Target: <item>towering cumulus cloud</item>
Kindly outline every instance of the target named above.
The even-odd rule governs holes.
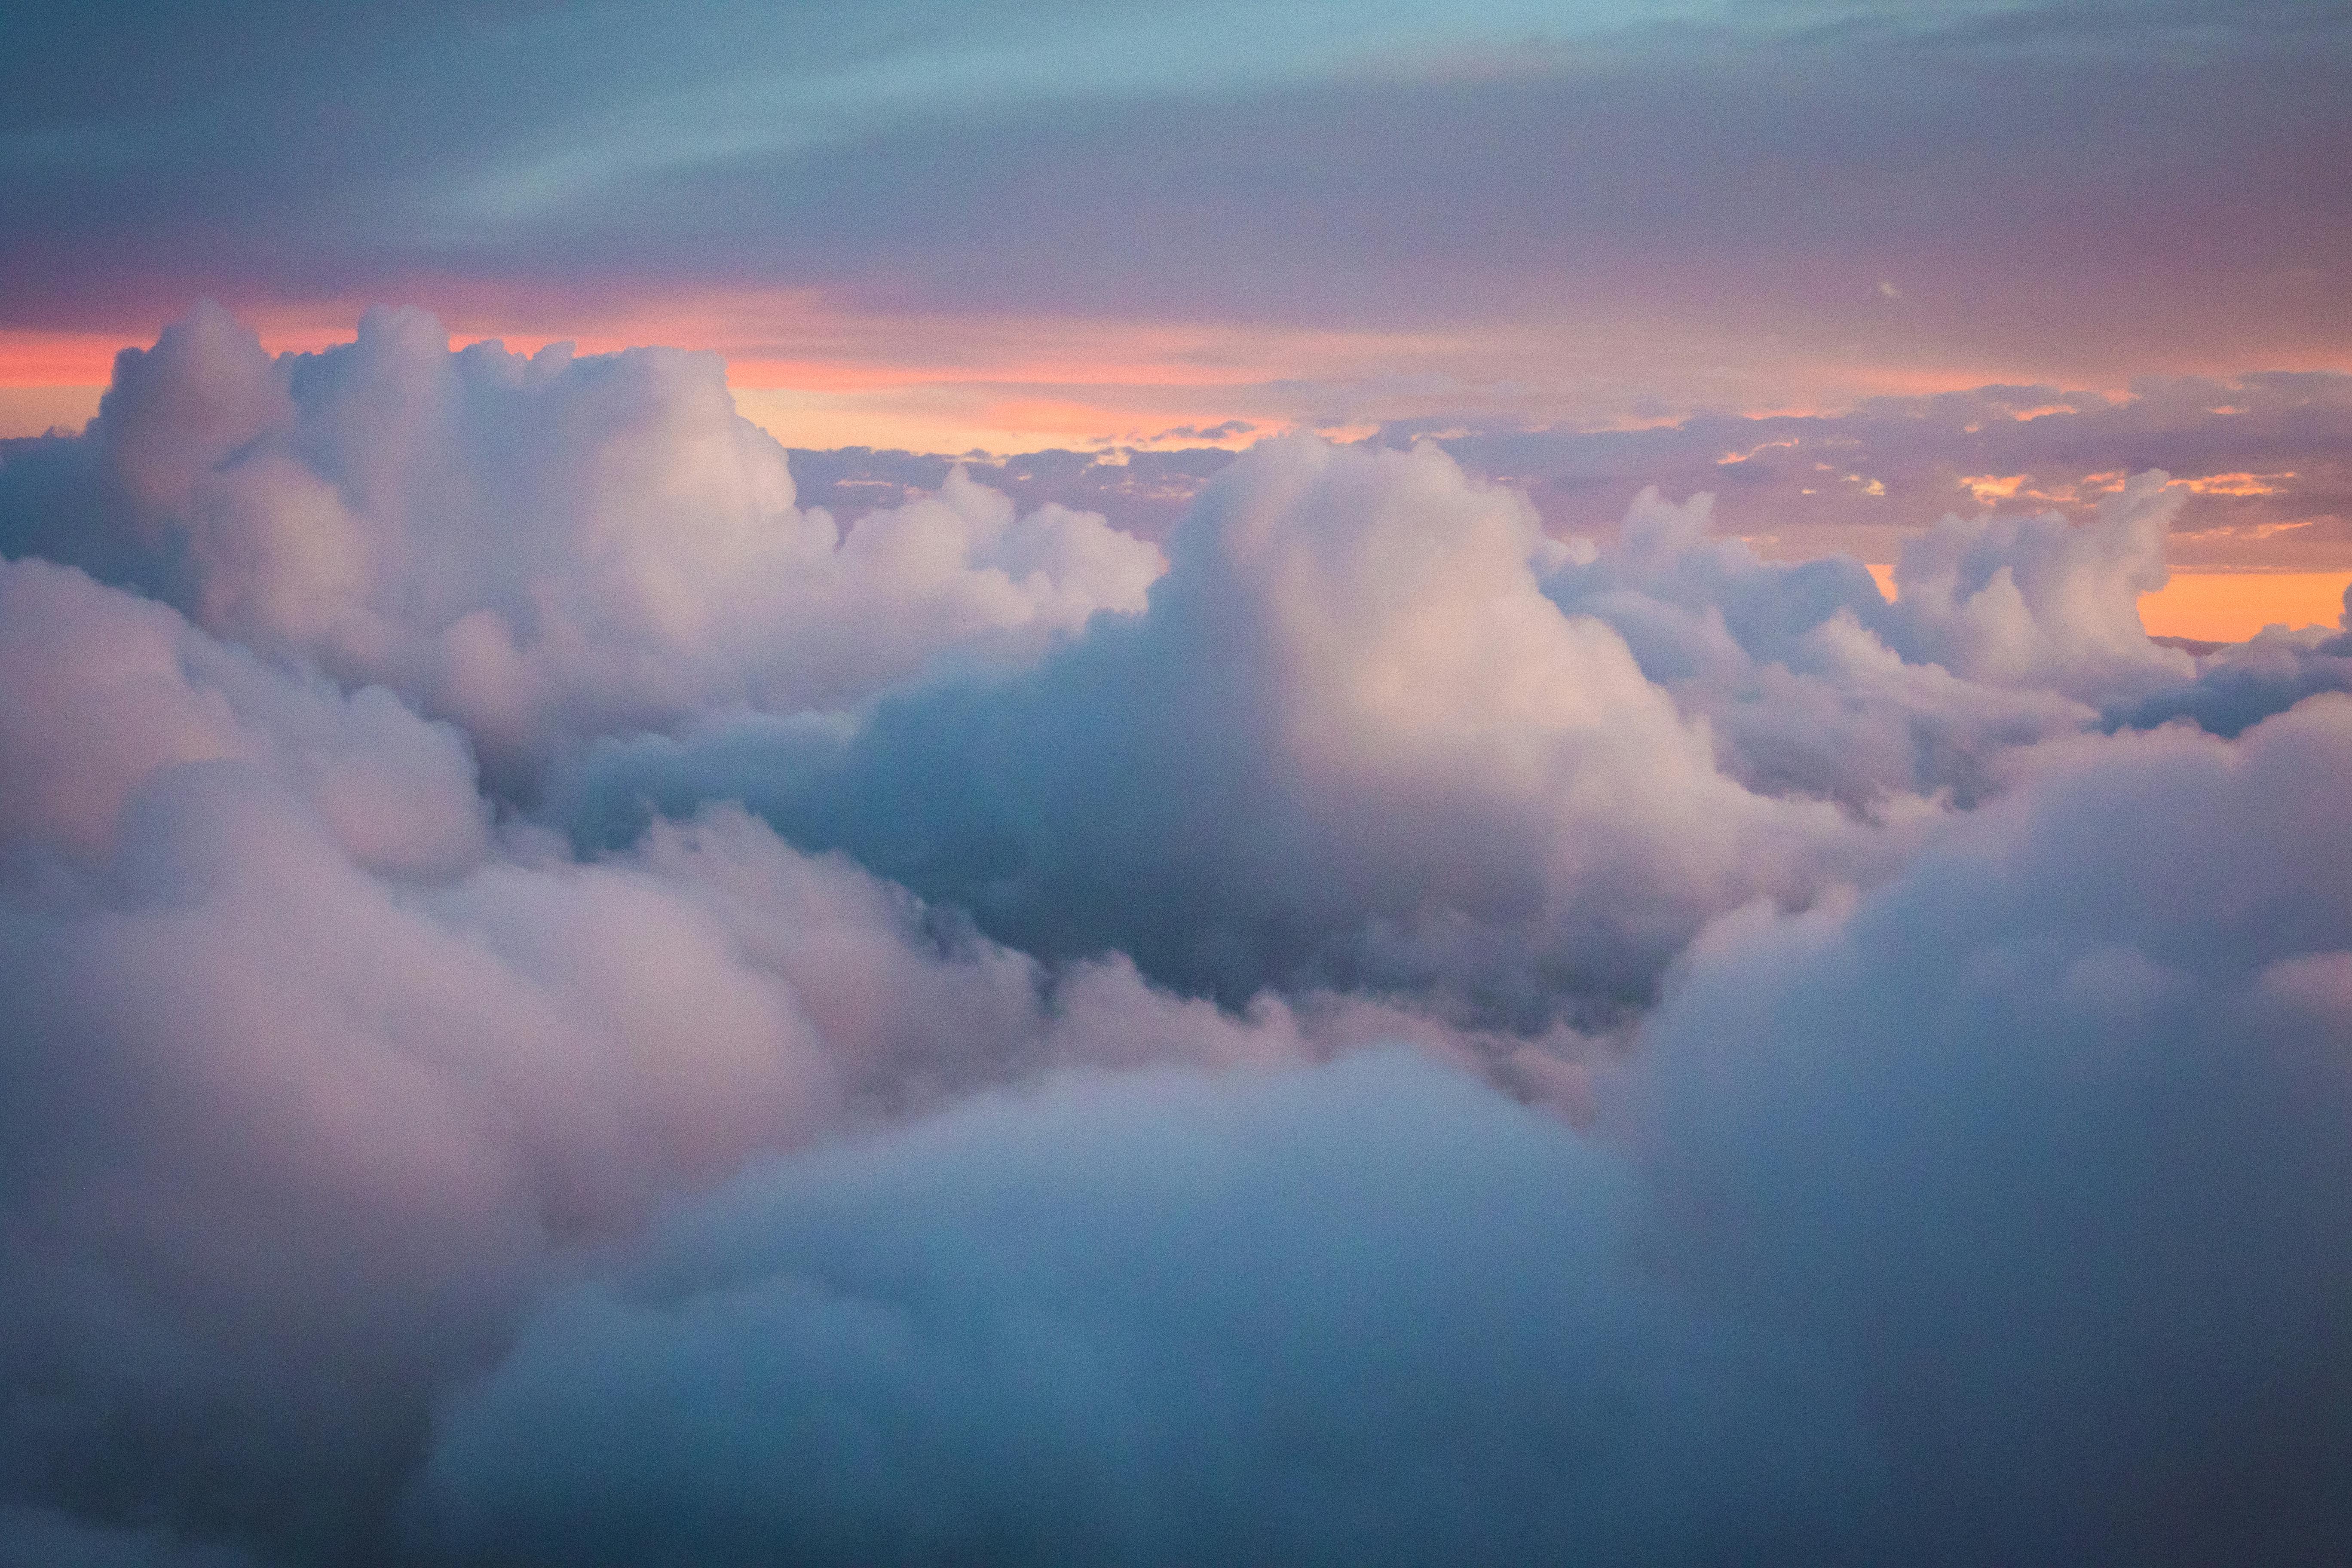
[[[100,420],[0,463],[0,1534],[1,1564],[1010,1563],[2334,1563],[2352,1541],[2338,1477],[2352,1461],[2352,713],[2341,628],[2282,631],[2200,659],[2149,642],[2137,623],[2178,491],[2145,474],[2096,517],[1951,519],[1912,542],[1891,603],[1853,561],[1770,562],[1716,531],[1709,500],[1642,495],[1610,546],[1546,537],[1523,496],[1468,479],[1444,453],[1269,441],[1226,466],[1160,549],[1049,503],[1025,514],[969,479],[845,524],[797,506],[782,449],[735,415],[712,360],[449,349],[425,317],[381,311],[328,353],[276,357],[210,310],[123,357]]]
[[[1471,483],[1435,448],[1388,454],[1341,450],[1304,437],[1265,445],[1220,476],[1171,541],[1174,563],[1139,619],[1111,626],[1011,679],[941,683],[887,700],[847,742],[825,752],[805,730],[775,725],[607,748],[574,788],[595,802],[747,798],[793,835],[844,846],[885,873],[971,908],[1005,940],[1050,952],[1125,950],[1154,973],[1238,1002],[1266,984],[1335,983],[1436,990],[1512,1016],[1536,1017],[1570,997],[1635,1002],[1706,915],[1762,894],[1800,901],[1874,853],[1855,826],[1822,802],[1755,795],[1718,771],[1713,742],[1643,672],[1615,629],[1548,601],[1538,574],[1567,552],[1540,534],[1522,498]]]

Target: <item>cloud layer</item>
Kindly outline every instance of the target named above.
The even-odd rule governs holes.
[[[1223,468],[1160,545],[953,474],[845,524],[799,505],[784,451],[735,416],[709,360],[451,353],[425,317],[384,312],[330,353],[274,359],[210,310],[123,360],[99,425],[0,460],[0,1558],[15,1563],[1590,1562],[2331,1563],[2352,1531],[2331,1479],[2352,1457],[2352,1181],[2343,1132],[2352,1108],[2352,715],[2341,630],[2278,634],[2201,659],[2147,641],[2134,613],[2185,500],[2159,473],[2134,478],[2086,517],[1974,510],[1914,537],[1889,601],[1854,560],[1769,561],[1722,531],[1711,500],[1644,492],[1601,542],[1548,535],[1524,493],[1473,479],[1442,448],[1265,442]]]
[[[1949,512],[1973,516],[1993,507],[2087,520],[2137,473],[2163,468],[2181,485],[2165,558],[2179,567],[2326,571],[2352,569],[2352,478],[2342,455],[2352,443],[2352,375],[2319,372],[2236,376],[2138,376],[2121,394],[2053,385],[1994,385],[1930,395],[1871,397],[1840,412],[1747,416],[1711,411],[1662,423],[1652,409],[1638,428],[1591,428],[1508,410],[1459,409],[1408,419],[1367,414],[1337,390],[1310,414],[1336,426],[1379,419],[1378,443],[1401,448],[1433,439],[1472,475],[1525,490],[1554,533],[1610,536],[1641,489],[1719,494],[1728,526],[1777,559],[1797,561],[1836,552],[1891,564],[1909,539]],[[1161,538],[1206,480],[1235,454],[1199,447],[1170,450],[1044,451],[974,462],[972,471],[1033,506],[1053,500],[1100,511],[1127,531]],[[939,484],[952,465],[946,458],[855,449],[792,454],[803,494],[836,506],[879,505]]]

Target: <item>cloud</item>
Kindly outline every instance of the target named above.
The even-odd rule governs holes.
[[[0,701],[0,838],[20,851],[37,845],[100,864],[118,848],[125,809],[149,779],[170,767],[230,759],[256,765],[299,795],[346,855],[372,869],[427,874],[469,863],[484,851],[488,816],[474,790],[472,760],[462,738],[446,726],[425,722],[379,687],[346,698],[321,681],[289,679],[243,651],[205,637],[166,607],[100,586],[73,569],[31,560],[0,564],[0,666],[8,676]]]
[[[2230,742],[2189,731],[2065,742],[1896,879],[1842,909],[1735,914],[1701,939],[1608,1096],[1601,1143],[1396,1056],[1271,1079],[1066,1080],[1035,1098],[982,1100],[895,1136],[760,1171],[678,1222],[618,1272],[549,1302],[500,1369],[446,1413],[422,1495],[461,1560],[741,1561],[782,1546],[811,1561],[1179,1561],[1257,1551],[1310,1563],[1578,1556],[1601,1561],[2326,1562],[2351,1521],[2325,1481],[2352,1451],[2352,1394],[2336,1353],[2352,1292],[2346,1047],[2352,1045],[2352,832],[2307,783],[2352,763],[2352,701],[2321,700]]]
[[[1021,1099],[979,1100],[901,1134],[758,1170],[671,1226],[622,1273],[551,1300],[495,1373],[446,1412],[424,1479],[423,1511],[462,1563],[546,1558],[583,1563],[1201,1562],[1706,1561],[1851,1544],[1851,1489],[1867,1468],[1833,1394],[1787,1346],[1692,1310],[1637,1268],[1624,1170],[1556,1123],[1409,1057],[1383,1053],[1317,1071],[1213,1081],[1159,1075],[1064,1081]]]
[[[1704,1296],[1853,1352],[1917,1541],[1912,1550],[1955,1561],[2324,1562],[2352,1527],[2331,1476],[2352,1450],[2352,1400],[2340,1350],[2352,1289],[2352,1206],[2341,1124],[2352,1103],[2351,826],[2321,780],[2352,762],[2352,700],[2328,696],[2249,730],[2234,743],[2184,729],[2054,744],[2017,787],[1848,910],[1733,918],[1692,950],[1681,985],[1645,1026],[1632,1092],[1665,1266]]]
[[[427,713],[461,722],[500,782],[520,790],[563,738],[661,728],[710,708],[847,705],[942,657],[1019,662],[1102,610],[1134,610],[1162,563],[1157,549],[1055,504],[1017,517],[1004,498],[951,472],[937,489],[840,528],[826,512],[799,510],[783,450],[734,413],[717,359],[655,349],[578,361],[561,346],[525,360],[483,343],[452,354],[440,325],[417,311],[372,311],[353,342],[323,354],[273,359],[217,309],[201,309],[145,353],[129,351],[89,434],[0,472],[0,539],[166,595],[208,628],[271,656],[315,664],[347,684],[383,683]]]
[[[1708,531],[1709,502],[1638,498],[1614,549],[1596,553],[1545,540],[1516,497],[1467,480],[1440,451],[1352,451],[1298,438],[1264,446],[1222,473],[1170,544],[1175,564],[1139,621],[1106,626],[1011,679],[939,683],[888,698],[854,731],[793,723],[722,725],[697,737],[608,744],[567,775],[558,810],[589,838],[633,833],[646,803],[677,812],[707,799],[746,799],[796,840],[837,847],[929,895],[967,906],[1000,939],[1048,954],[1126,951],[1159,979],[1239,1002],[1266,984],[1438,988],[1486,1017],[1540,1018],[1572,998],[1587,1024],[1648,996],[1661,969],[1705,920],[1759,895],[1802,904],[1840,881],[1871,878],[1940,796],[1985,793],[2000,752],[2093,723],[2097,707],[2179,684],[2193,661],[2147,639],[2137,595],[2161,579],[2160,542],[2179,494],[2150,474],[2079,528],[2060,518],[1949,520],[1906,555],[1894,605],[1852,561],[1777,566]]]
[[[1011,497],[1025,510],[1054,503],[1102,515],[1121,531],[1146,539],[1163,541],[1209,479],[1237,455],[1218,447],[1159,451],[1121,448],[1092,453],[1055,449],[1001,457],[969,454],[961,458],[858,447],[814,451],[794,447],[789,455],[801,500],[845,516],[899,503],[924,490],[937,489],[959,463],[982,482]]]
[[[2082,729],[2092,711],[2053,689],[2033,612],[2011,604],[2016,556],[2025,555],[2037,597],[2058,614],[2084,609],[2116,630],[2120,659],[2171,664],[2138,633],[2133,584],[2103,568],[2103,557],[2131,542],[2109,536],[2146,533],[2139,516],[2105,524],[2096,546],[2053,517],[2028,530],[1949,520],[1909,566],[1905,596],[1890,605],[1860,563],[1832,557],[1795,563],[1765,563],[1745,542],[1713,532],[1714,496],[1703,492],[1676,506],[1651,488],[1635,497],[1611,548],[1575,552],[1543,576],[1543,592],[1565,612],[1600,618],[1622,635],[1644,673],[1715,736],[1718,763],[1755,791],[1833,799],[1856,811],[1884,810],[1907,795],[1973,798],[1990,786],[1990,769],[2008,748]],[[1956,620],[1968,626],[1990,621],[2008,641],[2012,680],[1993,685],[1969,679],[1979,668],[1943,654]],[[1976,581],[1963,587],[1944,561],[1965,550],[1975,553]],[[2047,560],[2060,540],[2075,541],[2074,559]],[[1987,616],[1986,590],[1998,583],[1992,597],[2005,614]]]
[[[2341,629],[2269,627],[2250,641],[2219,649],[2199,660],[2195,678],[2159,689],[2133,702],[2117,704],[2107,714],[2110,727],[2147,728],[2181,719],[2211,732],[2231,737],[2263,719],[2290,710],[2305,698],[2324,691],[2352,692],[2352,603],[2348,603]]]
[[[247,304],[431,295],[504,315],[700,299],[748,279],[915,316],[1399,326],[1505,348],[1506,370],[1441,352],[1416,364],[1488,382],[1570,383],[1566,417],[1624,417],[1662,396],[1677,411],[1720,403],[1727,367],[1748,406],[1780,405],[1776,384],[1798,374],[1853,390],[1929,368],[2111,386],[2151,367],[2309,364],[2346,347],[2334,302],[2348,211],[2322,149],[2343,89],[2347,36],[2338,7],[2168,3],[2146,29],[2116,29],[2097,8],[2054,2],[1923,16],[1915,6],[1849,7],[1828,27],[1787,8],[1384,6],[1371,18],[1319,1],[1260,7],[1238,52],[1222,16],[1098,5],[956,8],[900,2],[854,18],[709,10],[682,28],[659,6],[619,3],[597,29],[542,15],[437,6],[398,19],[333,6],[297,30],[268,5],[224,5],[204,24],[32,5],[0,91],[13,108],[0,157],[13,324],[146,323],[226,289]],[[2209,250],[2176,243],[2179,233],[2252,233],[2260,243]]]
[[[725,1177],[741,1159],[1055,1064],[1297,1060],[1372,1036],[1433,1032],[1410,1015],[1337,999],[1303,1012],[1273,1003],[1243,1019],[1150,991],[1118,962],[1052,973],[840,860],[801,856],[738,814],[656,833],[625,855],[582,866],[539,829],[491,826],[456,736],[373,687],[347,698],[219,645],[165,608],[40,562],[0,566],[0,963],[10,1001],[0,1032],[0,1271],[12,1282],[0,1318],[8,1490],[91,1519],[248,1540],[274,1555],[335,1559],[374,1532],[438,1388],[492,1353],[512,1315],[580,1249],[621,1238],[669,1199]]]
[[[1391,422],[1379,438],[1388,445],[1434,437],[1473,473],[1526,487],[1555,532],[1603,532],[1641,489],[1718,492],[1729,527],[1789,559],[1842,551],[1864,560],[1892,563],[1911,536],[1949,513],[1971,516],[1995,507],[2054,512],[2085,521],[2137,472],[2159,468],[2178,477],[2184,491],[2165,543],[2174,564],[2329,569],[2352,563],[2352,524],[2343,453],[2352,438],[2352,375],[2315,373],[2136,379],[2125,396],[2052,385],[1988,386],[1927,396],[1872,398],[1842,412],[1747,417],[1708,413],[1632,431],[1520,427],[1450,418]]]
[[[2006,686],[2033,686],[2087,700],[2111,699],[2176,680],[2192,667],[2187,654],[2151,643],[2138,617],[2137,597],[2164,584],[2163,539],[2183,500],[2159,470],[2137,476],[2099,507],[2091,525],[2074,528],[2055,511],[2027,519],[1984,516],[1969,522],[1952,517],[1906,546],[1896,568],[1898,637],[1920,661],[1938,664],[1964,678]]]
[[[2352,441],[2352,375],[2319,373],[2137,378],[2125,395],[2056,386],[1987,386],[1932,395],[1872,397],[1841,412],[1761,416],[1703,413],[1660,423],[1652,409],[1637,429],[1544,424],[1541,415],[1457,411],[1382,423],[1374,444],[1402,447],[1433,439],[1475,477],[1525,489],[1553,535],[1610,538],[1642,489],[1718,495],[1721,526],[1776,559],[1792,562],[1835,553],[1890,565],[1911,538],[1952,513],[1969,518],[1990,510],[2047,511],[2085,522],[2137,472],[2158,468],[2175,476],[2182,495],[2165,538],[2166,559],[2179,567],[2352,568],[2352,478],[2342,455]],[[1040,452],[989,460],[973,470],[1030,508],[1049,500],[1101,512],[1125,530],[1161,539],[1204,484],[1235,454],[1202,448],[1172,452]],[[944,458],[855,449],[792,454],[803,498],[836,508],[880,504],[939,484],[952,464]]]
[[[1153,976],[1238,1003],[1266,984],[1438,988],[1486,1016],[1539,1019],[1573,996],[1600,1010],[1642,1000],[1663,965],[1708,915],[1763,894],[1798,902],[1872,864],[1876,837],[1818,801],[1754,795],[1718,771],[1712,743],[1643,672],[1617,631],[1545,599],[1536,564],[1561,558],[1517,496],[1469,482],[1442,452],[1367,453],[1297,437],[1262,445],[1220,477],[1169,544],[1173,564],[1139,619],[1104,623],[1031,670],[996,680],[947,680],[888,698],[846,738],[793,725],[724,726],[680,743],[656,739],[601,747],[566,781],[561,810],[591,836],[630,831],[646,800],[677,810],[702,799],[746,799],[797,841],[837,847],[929,895],[967,906],[999,939],[1046,954],[1128,952]]]
[[[2329,1485],[2352,1452],[2340,1344],[2351,1306],[2351,822],[2329,783],[2352,772],[2341,636],[2283,631],[2200,660],[2151,645],[2135,615],[2186,492],[2146,473],[2074,516],[2016,498],[1919,534],[1889,602],[1853,559],[1774,562],[1717,529],[1713,500],[1644,492],[1598,542],[1548,536],[1525,494],[1480,480],[1443,450],[1270,441],[1221,467],[1165,549],[944,470],[842,531],[693,355],[454,354],[425,318],[387,312],[328,354],[274,358],[209,311],[123,363],[92,431],[11,450],[1,483],[0,984],[0,1563],[957,1561],[2326,1562],[2352,1526]]]

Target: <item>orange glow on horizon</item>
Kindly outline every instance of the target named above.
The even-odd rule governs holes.
[[[1340,384],[1476,352],[1479,345],[1454,335],[1109,320],[898,315],[842,309],[804,290],[643,303],[518,310],[513,300],[488,300],[438,310],[454,347],[492,339],[522,354],[566,342],[586,355],[656,343],[719,354],[746,413],[790,445],[901,447],[928,451],[1017,451],[1075,444],[1151,445],[1160,432],[1246,422],[1253,437],[1296,427],[1297,386]],[[139,332],[0,332],[0,434],[37,434],[64,408],[88,418],[123,345],[152,343],[161,325]],[[268,352],[315,352],[351,340],[361,307],[336,304],[238,309]]]
[[[2141,596],[2138,609],[2148,634],[2224,643],[2244,641],[2270,626],[2336,627],[2341,622],[2347,588],[2352,588],[2352,573],[2219,572],[2174,571],[2164,587]],[[1867,567],[1888,599],[1895,596],[1894,565],[1873,563]]]
[[[1385,330],[1220,321],[1000,315],[870,309],[811,288],[593,290],[418,276],[397,291],[434,310],[458,344],[496,338],[520,353],[565,341],[590,355],[652,342],[720,354],[734,389],[786,395],[769,403],[822,412],[822,430],[777,432],[793,445],[910,446],[921,450],[1024,450],[1077,440],[1146,444],[1152,431],[1244,420],[1260,429],[1368,427],[1389,419],[1501,419],[1599,431],[1670,425],[1703,408],[1762,416],[1835,416],[1873,397],[1926,395],[2042,378],[1996,360],[1921,363],[1792,348],[1776,334],[1695,332],[1690,321],[1556,310],[1510,320]],[[122,318],[110,331],[0,331],[0,389],[40,389],[45,407],[74,403],[69,391],[104,385],[121,345],[152,342],[165,317]],[[271,352],[314,351],[349,340],[365,300],[229,301]],[[2204,481],[2222,494],[2253,494],[2272,476],[2249,473]],[[2122,385],[2082,395],[2128,402]],[[1977,476],[1999,498],[2006,476]],[[2141,367],[2185,374],[2190,365]],[[27,417],[0,406],[12,426]]]
[[[2141,598],[2142,620],[2151,633],[2223,642],[2244,640],[2271,625],[2337,626],[2344,611],[2344,593],[2352,583],[2352,573],[2174,573],[2164,588]]]

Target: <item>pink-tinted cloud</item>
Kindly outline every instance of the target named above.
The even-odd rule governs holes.
[[[1774,559],[1726,528],[1737,498],[1639,491],[1598,539],[1556,537],[1527,492],[1479,478],[1444,448],[1278,437],[1223,464],[1158,544],[950,469],[855,519],[808,507],[790,453],[735,413],[713,355],[460,350],[420,312],[381,312],[324,353],[279,356],[209,310],[125,357],[92,430],[0,451],[0,1560],[230,1563],[945,1560],[1551,1561],[2326,1561],[2348,1526],[2334,1476],[2352,1434],[2340,1366],[2347,1100],[2352,626],[2305,628],[2200,657],[2148,639],[2135,609],[2192,507],[2261,502],[2251,437],[2324,434],[2333,383],[2244,383],[2245,414],[2152,396],[1958,433],[2054,445],[2082,471],[2126,435],[2213,437],[2201,489],[2144,468],[2099,484],[1964,454],[1995,505],[1914,531],[1890,601],[1855,558]],[[1756,453],[1932,448],[1957,416],[1939,406],[1539,439],[1622,464],[1738,430]]]

